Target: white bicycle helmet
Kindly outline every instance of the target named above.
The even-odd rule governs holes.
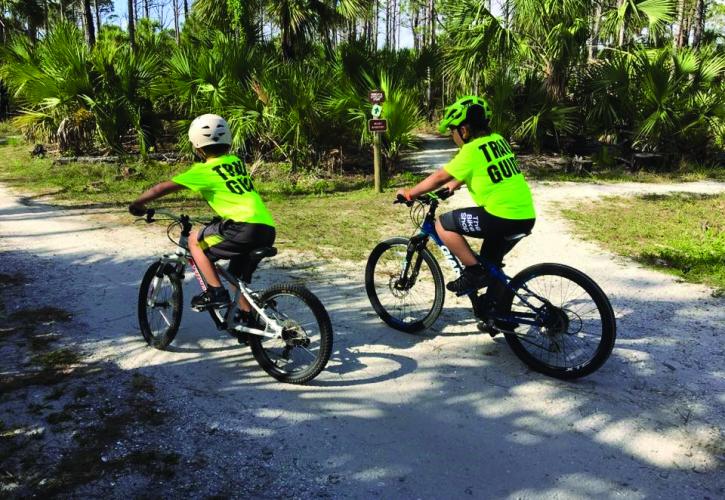
[[[222,144],[231,145],[232,141],[231,132],[227,123],[221,116],[213,114],[204,114],[194,119],[189,128],[188,136],[191,143],[194,148],[202,148],[209,145],[216,144]]]

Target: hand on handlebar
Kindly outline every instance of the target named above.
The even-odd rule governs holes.
[[[402,203],[409,207],[413,205],[414,199],[418,199],[424,203],[428,203],[435,199],[444,200],[452,196],[455,192],[446,187],[432,193],[426,193],[418,197],[411,198],[408,190],[401,189],[396,194],[396,200],[393,204]]]
[[[400,203],[409,206],[413,205],[413,199],[410,195],[410,191],[406,189],[400,189],[396,194],[396,200],[394,204]]]
[[[128,209],[129,213],[135,216],[141,217],[146,215],[147,210],[145,206],[134,203],[133,203],[128,206]]]

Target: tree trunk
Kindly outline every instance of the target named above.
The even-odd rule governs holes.
[[[678,0],[678,35],[676,41],[676,47],[679,48],[683,46],[684,42],[685,33],[684,29],[685,23],[685,0]]]
[[[391,46],[392,50],[396,50],[396,23],[397,9],[398,5],[397,4],[397,0],[392,0],[391,19],[390,27],[391,31],[390,37],[391,41]]]
[[[391,42],[391,26],[390,28],[391,22],[391,0],[386,0],[386,20],[385,49],[390,48]]]
[[[697,3],[694,29],[692,46],[697,49],[700,45],[702,37],[704,31],[704,27],[706,15],[706,5],[704,0],[698,0]]]
[[[134,53],[136,48],[135,37],[135,29],[134,6],[134,0],[128,0],[128,29],[129,39],[131,48]]]
[[[92,48],[95,44],[95,34],[93,16],[92,14],[90,0],[83,0],[83,19],[85,32],[85,36],[87,44]]]
[[[188,0],[184,0],[184,20],[186,21],[187,17],[188,19],[189,9],[189,5]]]
[[[434,0],[431,0],[431,28],[430,32],[431,40],[431,44],[430,42],[431,47],[435,46],[436,42],[436,19],[437,17]]]
[[[625,41],[626,27],[626,15],[621,19],[621,24],[619,28],[618,41],[618,46],[621,47],[623,46]],[[617,9],[621,8],[627,0],[617,0]]]
[[[177,44],[177,46],[180,42],[180,38],[179,17],[179,7],[178,0],[173,0],[172,4],[174,21],[175,36]]]
[[[414,8],[412,15],[411,25],[413,33],[414,49],[417,53],[420,49],[419,28],[419,15],[420,13],[417,4]]]
[[[594,24],[592,32],[591,40],[589,48],[589,61],[593,60],[596,55],[599,42],[600,23],[602,15],[602,5],[597,1],[594,19]]]
[[[400,47],[400,42],[401,28],[402,22],[401,18],[402,12],[402,8],[398,3],[397,8],[397,12],[396,17],[397,21],[396,42],[396,46]]]
[[[682,47],[686,47],[689,46],[690,32],[693,23],[692,15],[691,17],[692,11],[688,8],[684,16],[683,30],[683,34]]]
[[[373,44],[374,42],[374,50],[377,50],[378,46],[379,24],[379,0],[375,0],[375,4],[374,9],[375,12],[374,17],[374,26],[373,24],[374,33],[373,37],[374,39]]]
[[[102,26],[101,21],[100,11],[99,0],[94,0],[95,13],[96,21],[96,25],[99,36],[100,35],[101,27]]]
[[[147,19],[151,18],[150,17],[150,4],[149,0],[144,0],[144,17]]]

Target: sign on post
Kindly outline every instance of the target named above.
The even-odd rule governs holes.
[[[369,132],[383,132],[387,130],[387,120],[383,119],[370,119],[368,122]]]
[[[382,193],[381,151],[381,146],[380,133],[387,131],[387,121],[379,118],[382,114],[382,104],[385,100],[385,93],[381,90],[371,90],[368,95],[369,101],[373,104],[371,112],[373,118],[368,121],[369,132],[373,132],[374,173],[375,192]]]
[[[373,90],[369,92],[369,101],[373,104],[380,104],[384,102],[385,100],[385,95],[384,91],[380,90]]]

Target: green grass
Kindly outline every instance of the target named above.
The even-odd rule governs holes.
[[[263,164],[254,173],[255,185],[275,217],[278,227],[278,244],[281,250],[292,249],[313,252],[317,257],[363,260],[377,241],[387,236],[411,233],[413,228],[408,220],[408,211],[401,207],[394,209],[392,203],[396,188],[415,184],[421,178],[407,172],[388,180],[385,192],[377,195],[372,189],[372,175],[363,173],[331,174],[327,172],[293,172],[284,164]],[[85,164],[53,165],[51,159],[30,159],[28,144],[0,146],[5,161],[0,163],[0,180],[24,193],[51,195],[54,204],[73,206],[85,205],[116,208],[123,214],[127,205],[147,188],[188,168],[188,164],[169,165],[155,162],[120,165],[101,165]],[[211,217],[211,211],[198,195],[190,191],[182,191],[153,204],[200,217]]]
[[[637,182],[644,183],[650,183],[693,182],[707,180],[725,181],[725,167],[684,166],[681,168],[670,171],[657,172],[643,171],[631,172],[621,168],[613,168],[597,170],[591,174],[566,173],[562,170],[537,168],[531,168],[522,163],[522,168],[528,180],[560,182],[607,183]]]
[[[334,258],[350,260],[362,260],[366,258],[376,243],[386,237],[411,234],[414,228],[408,219],[408,209],[403,206],[393,207],[394,189],[389,189],[381,194],[375,194],[369,189],[351,192],[320,196],[312,196],[291,198],[271,197],[267,203],[277,222],[278,228],[278,245],[281,249],[290,248],[311,252],[323,258]]]
[[[715,294],[725,294],[725,194],[707,195],[676,193],[671,195],[646,195],[633,198],[611,197],[594,202],[581,203],[577,207],[564,210],[563,214],[574,222],[579,233],[600,243],[614,252],[634,259],[647,265],[676,275],[688,281],[708,284],[716,288]]]

